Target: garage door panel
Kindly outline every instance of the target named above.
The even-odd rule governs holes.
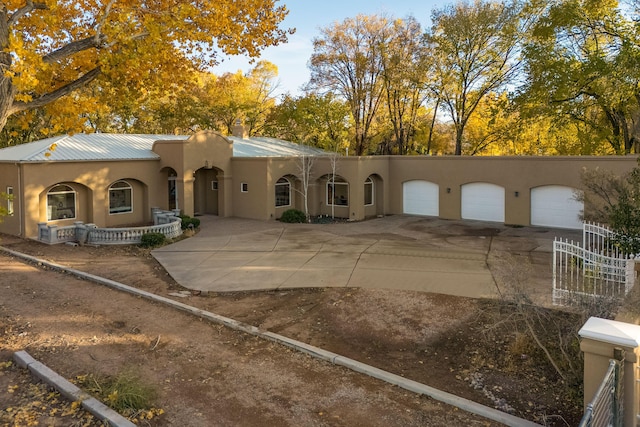
[[[407,214],[431,216],[439,216],[439,186],[431,182],[419,180],[414,180],[403,183],[403,213]]]
[[[531,224],[539,226],[553,227],[575,229],[582,229],[582,223],[580,218],[584,205],[582,202],[575,200],[575,189],[566,186],[550,185],[535,188],[531,190]]]
[[[486,183],[470,183],[462,186],[461,191],[461,218],[466,219],[500,222],[504,222],[505,218],[505,192],[503,187],[494,184]]]

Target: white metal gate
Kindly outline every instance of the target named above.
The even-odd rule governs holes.
[[[627,258],[615,247],[608,243],[612,232],[606,228],[595,224],[585,223],[583,229],[583,245],[565,240],[555,240],[553,254],[553,304],[564,304],[583,297],[622,298],[633,288],[636,278],[634,258]]]

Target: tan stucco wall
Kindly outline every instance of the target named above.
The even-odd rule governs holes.
[[[53,162],[14,164],[0,162],[0,190],[12,185],[16,193],[14,205],[17,213],[0,224],[0,232],[31,237],[36,235],[37,223],[46,220],[46,190],[58,183],[72,184],[81,197],[76,219],[112,227],[150,221],[150,207],[168,208],[167,177],[168,167],[176,171],[180,208],[188,215],[200,213],[268,220],[279,218],[284,210],[293,207],[303,210],[303,197],[300,191],[292,191],[292,206],[275,208],[275,183],[283,176],[291,178],[293,187],[300,190],[300,160],[296,158],[254,158],[232,157],[233,147],[229,140],[214,132],[203,132],[184,140],[155,142],[153,149],[162,158],[155,160],[96,162]],[[621,175],[637,165],[636,157],[455,157],[395,156],[349,157],[338,156],[335,173],[349,183],[349,206],[335,206],[335,216],[357,220],[376,215],[403,214],[403,183],[412,180],[423,180],[439,185],[439,213],[441,218],[457,219],[461,218],[461,189],[464,184],[480,182],[498,185],[505,189],[505,224],[530,225],[530,189],[545,185],[560,185],[575,188],[581,187],[581,172],[585,167],[605,169]],[[311,215],[332,214],[331,208],[326,201],[326,181],[332,170],[330,157],[317,157],[312,168],[312,181],[309,191],[309,211]],[[130,180],[134,188],[134,212],[130,214],[108,215],[108,186],[119,179]],[[374,181],[374,206],[364,206],[364,182],[370,175]],[[241,183],[248,184],[248,193],[241,192]],[[212,190],[211,183],[216,179],[219,190]],[[63,225],[74,220],[61,220],[56,222]],[[24,190],[24,197],[19,194],[20,184]]]
[[[78,192],[76,219],[50,221],[58,225],[69,225],[76,221],[92,222],[102,226],[115,226],[150,221],[150,207],[161,203],[166,194],[166,182],[162,180],[158,168],[158,161],[146,160],[144,161],[109,162],[60,162],[23,164],[24,218],[24,237],[33,237],[37,235],[37,222],[46,222],[46,193],[53,186],[60,183],[68,184]],[[108,187],[117,180],[128,180],[134,188],[134,212],[126,214],[109,215]]]
[[[403,214],[403,183],[412,180],[425,180],[439,185],[439,209],[441,219],[461,219],[461,189],[464,184],[480,182],[493,184],[503,187],[505,191],[505,223],[516,225],[529,225],[531,205],[530,196],[532,188],[548,185],[558,185],[576,188],[581,187],[581,173],[584,168],[597,168],[610,170],[617,174],[628,172],[638,164],[635,156],[605,157],[458,157],[379,156],[375,157],[339,157],[335,173],[349,182],[349,206],[335,208],[335,216],[359,220],[375,215]],[[279,178],[286,175],[300,177],[300,161],[296,159],[249,158],[233,158],[232,163],[234,182],[234,216],[261,219],[278,218],[285,209],[274,207],[274,185]],[[317,158],[313,165],[312,180],[309,199],[309,211],[311,215],[331,214],[331,208],[326,203],[326,178],[332,171],[330,158]],[[369,175],[375,179],[375,206],[364,207],[364,182]],[[260,187],[266,193],[238,199],[240,182],[251,182],[251,188]],[[294,192],[295,208],[302,209],[302,194]]]
[[[195,179],[199,170],[217,170],[219,185],[217,197],[219,197],[218,214],[225,216],[232,216],[232,208],[230,196],[231,160],[233,149],[231,142],[218,133],[210,131],[204,131],[193,135],[186,140],[164,141],[157,141],[153,146],[153,151],[161,156],[160,167],[165,168],[169,167],[176,171],[178,177],[177,181],[179,198],[179,207],[185,214],[190,216],[194,215],[196,202],[194,196],[199,195],[204,196],[208,195],[202,184],[195,184]],[[211,179],[208,175],[201,175],[201,179]]]
[[[610,359],[614,358],[614,348],[619,348],[625,351],[624,366],[624,421],[623,425],[628,426],[637,425],[635,421],[636,417],[640,410],[640,399],[638,399],[638,386],[637,388],[639,362],[638,357],[640,348],[616,345],[606,342],[591,339],[583,338],[580,344],[580,348],[584,355],[584,407],[586,407],[593,399],[602,382],[609,365]]]
[[[274,215],[275,209],[274,192],[273,185],[269,190],[271,180],[268,174],[268,168],[271,163],[271,159],[265,158],[234,158],[232,162],[233,174],[230,188],[232,200],[234,216],[263,220],[273,219],[272,214]],[[242,193],[242,184],[246,184],[248,191]],[[268,201],[273,202],[268,205]]]
[[[505,188],[505,224],[530,225],[530,192],[533,188],[545,185],[559,185],[577,188],[581,187],[581,172],[585,167],[606,169],[618,174],[626,172],[638,165],[636,156],[604,157],[457,157],[452,156],[438,157],[413,157],[391,156],[388,161],[390,174],[388,195],[389,201],[389,214],[401,214],[403,210],[403,183],[412,180],[425,180],[438,184],[440,193],[439,206],[441,219],[461,219],[461,188],[463,184],[478,182],[492,183]],[[447,194],[447,187],[452,190]],[[515,191],[519,193],[516,198]]]
[[[14,214],[0,219],[0,232],[15,235],[20,235],[21,226],[24,220],[21,216],[20,204],[23,203],[19,193],[20,183],[20,170],[18,165],[14,164],[0,164],[0,192],[6,192],[8,187],[13,187],[14,195],[13,200]],[[7,206],[7,201],[3,199],[0,199],[0,204],[1,202],[6,209]]]

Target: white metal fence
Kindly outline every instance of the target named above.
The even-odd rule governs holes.
[[[553,304],[565,304],[576,300],[576,298],[589,297],[616,298],[624,297],[633,287],[636,279],[635,266],[635,257],[626,256],[614,245],[609,242],[613,233],[607,228],[597,224],[585,223],[583,227],[583,245],[565,240],[555,239],[553,253]]]
[[[587,406],[580,423],[578,427],[623,427],[624,423],[624,356],[616,358],[610,360],[609,367],[595,395],[591,401]]]

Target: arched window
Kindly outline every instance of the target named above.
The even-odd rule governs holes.
[[[369,206],[374,204],[374,183],[373,178],[369,177],[365,180],[364,187],[364,204],[365,206]]]
[[[327,197],[327,205],[348,206],[348,195],[349,191],[348,184],[344,179],[338,176],[334,178],[330,176],[327,181],[327,192],[326,190]]]
[[[278,180],[275,185],[275,206],[278,207],[286,206],[290,206],[291,202],[291,185],[288,179],[283,177]]]
[[[109,214],[115,214],[128,213],[133,211],[132,200],[132,187],[128,182],[120,180],[110,186],[109,191]]]
[[[74,189],[68,185],[62,184],[58,184],[50,189],[47,194],[47,220],[50,221],[64,219],[72,219],[76,218],[76,193]]]

